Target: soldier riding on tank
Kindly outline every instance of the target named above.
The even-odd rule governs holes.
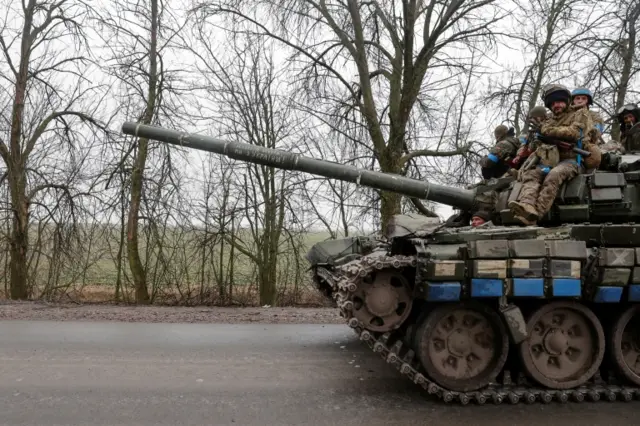
[[[481,159],[480,163],[483,178],[486,179],[496,178],[504,175],[510,168],[509,161],[514,158],[521,143],[514,136],[514,132],[513,128],[508,128],[504,125],[498,125],[494,131],[494,135],[496,143],[485,157]]]
[[[618,112],[617,116],[620,126],[622,144],[626,151],[640,151],[640,108],[635,104],[626,104]]]
[[[535,150],[533,141],[535,140],[535,134],[538,132],[540,127],[548,118],[547,109],[543,106],[536,106],[529,111],[527,118],[528,132],[519,135],[519,140],[521,141],[521,145],[515,157],[511,162],[512,169],[518,170],[524,162]]]
[[[547,138],[549,143],[537,143],[536,152],[531,155],[521,170],[519,179],[523,184],[518,201],[511,201],[508,206],[517,220],[526,225],[535,225],[539,218],[546,214],[550,209],[561,185],[578,174],[584,166],[582,156],[570,148],[576,147],[582,149],[586,146],[592,144],[592,139],[594,132],[594,126],[591,116],[587,110],[581,107],[570,107],[571,92],[562,85],[552,85],[545,88],[543,95],[544,105],[553,112],[553,116],[543,123],[540,129],[540,133],[536,135],[537,139]],[[569,145],[569,149],[563,148],[563,144]]]
[[[589,110],[595,129],[598,133],[597,138],[595,137],[592,139],[595,144],[599,145],[603,143],[602,135],[604,132],[604,121],[601,115],[597,112],[590,109],[593,104],[593,94],[588,88],[577,88],[572,91],[572,105],[576,107],[583,107]]]

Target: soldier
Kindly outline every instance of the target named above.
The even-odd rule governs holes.
[[[473,227],[477,227],[485,224],[491,221],[491,214],[488,212],[484,210],[480,210],[476,212],[472,215],[471,222],[471,226]]]
[[[602,135],[604,132],[604,121],[602,117],[598,112],[589,110],[593,103],[593,96],[590,90],[586,88],[575,88],[572,93],[572,105],[579,107],[586,107],[590,114],[595,128],[597,131],[596,137],[592,138],[592,142],[598,145],[604,144],[604,140],[602,139]]]
[[[500,125],[495,128],[494,133],[496,143],[485,157],[481,159],[480,163],[483,178],[488,179],[500,177],[504,175],[510,168],[509,163],[515,156],[520,144],[518,140],[514,137],[514,131],[503,125]]]
[[[517,152],[516,157],[512,160],[510,164],[513,169],[518,170],[526,159],[535,151],[534,144],[529,142],[534,141],[536,132],[537,132],[542,124],[548,117],[546,108],[543,106],[536,106],[529,111],[528,117],[529,131],[526,133],[520,133],[519,138],[521,145]]]
[[[523,184],[518,201],[509,202],[509,207],[517,220],[527,225],[535,225],[538,219],[549,211],[561,185],[578,174],[582,165],[582,157],[571,150],[558,149],[554,154],[541,142],[532,156],[542,157],[540,160],[549,159],[530,169],[526,162],[521,171],[521,180]],[[543,93],[543,99],[546,107],[552,111],[553,116],[541,125],[540,132],[543,136],[557,140],[568,141],[572,145],[582,149],[584,143],[589,143],[594,127],[591,116],[587,109],[570,106],[571,92],[562,85],[552,85],[546,87]]]
[[[635,104],[627,104],[618,111],[617,117],[620,124],[621,138],[621,142],[626,151],[640,151],[640,108]]]

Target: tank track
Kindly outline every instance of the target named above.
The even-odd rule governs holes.
[[[352,298],[358,286],[358,281],[375,271],[387,268],[400,269],[406,267],[416,267],[416,257],[399,255],[394,256],[382,255],[378,252],[366,255],[359,259],[337,267],[332,272],[319,266],[316,272],[332,289],[332,296],[348,326],[376,353],[389,364],[393,365],[399,373],[424,389],[431,395],[447,403],[466,405],[470,403],[484,404],[489,402],[495,404],[542,403],[546,404],[555,401],[562,403],[592,401],[630,401],[640,399],[640,387],[619,383],[613,374],[609,380],[604,380],[598,371],[590,383],[574,389],[562,390],[549,389],[531,385],[521,379],[512,382],[509,370],[503,370],[502,379],[480,390],[469,392],[451,391],[434,382],[422,372],[422,368],[414,352],[406,341],[404,333],[399,329],[388,332],[374,332],[365,329],[363,325],[352,313],[353,303]]]

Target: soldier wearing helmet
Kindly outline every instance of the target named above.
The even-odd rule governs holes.
[[[635,104],[627,104],[618,110],[617,116],[620,126],[622,144],[626,151],[640,151],[640,108]]]
[[[593,94],[588,88],[577,88],[572,91],[572,105],[577,108],[586,108],[591,116],[595,128],[590,138],[591,143],[585,146],[585,149],[589,150],[591,154],[589,157],[584,159],[584,164],[586,169],[594,169],[600,166],[602,159],[602,155],[601,148],[604,143],[602,135],[604,131],[604,121],[599,113],[590,110],[590,106],[593,105]]]
[[[558,149],[555,154],[549,148],[557,149],[555,146],[536,142],[536,151],[524,165],[520,172],[519,180],[523,183],[518,201],[513,201],[508,204],[515,218],[525,225],[535,225],[538,219],[547,213],[551,208],[560,186],[566,181],[574,177],[581,171],[583,164],[583,158],[571,150]],[[542,96],[546,107],[551,110],[553,115],[541,125],[539,133],[548,138],[564,141],[580,148],[589,143],[593,134],[594,126],[592,118],[587,109],[570,105],[571,99],[571,92],[563,86],[559,85],[546,86]]]
[[[503,176],[510,168],[509,162],[514,158],[521,143],[514,136],[514,129],[503,125],[498,125],[494,130],[494,135],[496,143],[489,152],[480,162],[482,174],[484,179],[489,179]]]
[[[598,112],[589,110],[593,103],[593,94],[588,88],[577,88],[572,91],[572,105],[579,107],[586,107],[591,115],[594,126],[598,133],[592,139],[593,143],[600,145],[604,142],[601,136],[604,132],[604,121],[602,117]]]
[[[528,121],[529,129],[528,133],[521,133],[518,137],[521,144],[514,159],[510,164],[513,169],[519,169],[522,164],[535,150],[533,141],[535,140],[535,134],[539,129],[543,122],[549,117],[546,108],[543,106],[536,106],[530,110],[527,117]]]

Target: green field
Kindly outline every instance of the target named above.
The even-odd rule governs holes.
[[[140,253],[146,265],[148,288],[155,304],[257,305],[257,263],[236,249],[232,254],[230,243],[205,241],[205,233],[201,231],[175,229],[153,230],[145,227],[141,233]],[[119,301],[132,302],[133,289],[125,247],[120,272],[117,261],[121,229],[113,226],[93,225],[74,230],[46,228],[40,231],[34,229],[31,236],[30,284],[33,298],[57,301],[79,301],[108,302],[116,300],[116,289],[119,283]],[[278,305],[319,305],[324,303],[311,284],[307,270],[309,265],[304,256],[312,244],[331,238],[327,231],[295,235],[292,241],[280,239],[277,279]],[[257,251],[248,230],[239,230],[236,237],[251,254]],[[2,288],[7,290],[8,268],[4,268]],[[7,266],[7,251],[0,252],[0,261]]]

